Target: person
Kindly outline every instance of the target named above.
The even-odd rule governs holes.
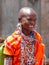
[[[0,38],[0,46],[2,46],[4,41],[4,39],[2,38]]]
[[[17,25],[16,30],[15,29],[14,33],[13,33],[9,36],[8,36],[6,40],[5,38],[4,44],[5,42],[4,53],[4,65],[43,65],[44,55],[45,45],[43,43],[41,35],[36,31],[36,12],[34,11],[35,10],[29,7],[24,7],[20,9],[18,17],[18,21],[19,21]]]

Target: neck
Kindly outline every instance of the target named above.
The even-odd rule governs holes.
[[[29,36],[30,34],[30,30],[24,29],[22,27],[22,31],[24,35]]]

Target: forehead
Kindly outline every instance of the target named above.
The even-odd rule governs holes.
[[[34,15],[30,16],[32,15],[27,15],[29,16],[23,16],[22,18],[30,19],[35,20],[36,18],[36,16]]]

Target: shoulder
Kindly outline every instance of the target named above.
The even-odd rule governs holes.
[[[43,42],[41,35],[36,31],[34,31],[35,35],[36,35],[36,39],[40,42]]]
[[[21,38],[20,31],[19,30],[15,30],[12,34],[7,37],[4,42],[8,43],[7,42],[7,41],[10,42],[17,41],[15,40],[20,40]]]

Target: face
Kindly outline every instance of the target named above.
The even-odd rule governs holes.
[[[24,17],[21,19],[22,27],[23,28],[27,30],[31,30],[35,28],[36,22],[36,16],[28,16]]]

